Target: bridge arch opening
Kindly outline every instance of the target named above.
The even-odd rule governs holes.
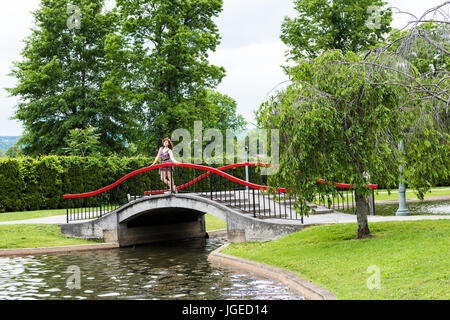
[[[191,209],[183,208],[159,208],[151,210],[142,213],[142,214],[135,216],[126,221],[121,223],[126,224],[127,228],[132,228],[147,227],[161,225],[171,225],[175,224],[199,221],[207,213],[200,211]]]

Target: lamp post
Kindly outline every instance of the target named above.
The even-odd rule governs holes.
[[[247,164],[248,160],[248,147],[246,144],[245,149],[245,161]],[[246,181],[248,184],[249,180],[248,166],[245,166]],[[246,190],[248,190],[248,186],[246,186]]]
[[[399,194],[399,207],[396,213],[397,216],[408,216],[411,214],[410,213],[406,205],[406,186],[404,182],[404,178],[403,171],[404,173],[404,168],[400,165],[399,169],[400,173]],[[407,63],[403,61],[398,63],[397,62],[397,66],[402,72],[406,73],[408,67]],[[404,142],[402,138],[399,143],[399,149],[400,153],[404,153]]]
[[[410,213],[407,207],[406,202],[406,185],[403,181],[404,176],[403,175],[404,168],[400,165],[399,169],[400,171],[399,195],[399,207],[396,213],[396,216],[410,216]],[[399,148],[400,152],[404,153],[404,143],[402,139],[399,144]]]

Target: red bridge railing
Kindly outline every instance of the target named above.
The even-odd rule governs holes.
[[[169,192],[174,189],[178,193],[194,193],[223,203],[254,217],[267,218],[301,219],[303,223],[303,215],[296,214],[295,207],[303,212],[303,204],[296,202],[294,198],[287,196],[288,188],[272,188],[267,186],[267,177],[258,173],[257,167],[269,167],[269,164],[247,162],[247,163],[234,164],[216,168],[193,164],[161,164],[140,169],[128,174],[115,182],[101,189],[87,193],[64,195],[67,206],[67,222],[79,220],[99,218],[111,212],[133,200]],[[158,169],[169,167],[172,179],[168,183],[172,188],[161,181]],[[336,184],[336,188],[351,190],[353,186],[341,184]],[[243,180],[245,169],[250,172],[250,180],[258,183]],[[271,198],[266,194],[269,188],[276,196]],[[369,188],[377,188],[377,185],[370,185]],[[324,183],[320,179],[318,183]]]

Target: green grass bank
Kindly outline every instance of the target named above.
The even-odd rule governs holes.
[[[390,200],[399,200],[399,195],[398,190],[391,190],[390,194],[385,190],[377,190],[375,193],[375,201]],[[450,187],[434,187],[424,195],[426,200],[428,198],[435,197],[450,196]],[[406,199],[419,199],[415,191],[408,188],[405,193]]]
[[[443,299],[448,300],[450,296],[449,280],[450,266],[449,252],[450,238],[450,220],[429,220],[423,221],[369,223],[373,238],[356,241],[356,224],[340,224],[325,226],[312,227],[271,242],[263,243],[246,243],[230,245],[223,253],[282,268],[292,272],[332,292],[340,299]],[[376,282],[376,270],[379,270],[380,288],[372,288]]]
[[[30,224],[22,225],[0,225],[0,249],[15,249],[30,248],[53,247],[99,243],[102,243],[103,241],[86,240],[67,237],[61,234],[59,225]]]

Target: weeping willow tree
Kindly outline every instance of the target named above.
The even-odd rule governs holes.
[[[371,236],[367,219],[368,211],[367,198],[369,194],[368,183],[373,182],[389,186],[395,185],[403,176],[413,188],[417,188],[420,198],[438,176],[448,179],[449,133],[448,119],[449,89],[448,59],[449,55],[449,17],[446,11],[450,7],[450,3],[446,2],[412,21],[402,35],[395,34],[384,45],[368,51],[358,53],[335,50],[327,51],[315,59],[302,61],[290,71],[291,84],[285,89],[278,92],[262,105],[257,112],[258,125],[262,128],[280,129],[280,163],[278,173],[269,177],[269,184],[289,188],[291,195],[298,199],[296,209],[301,214],[308,214],[308,205],[318,193],[335,193],[333,186],[317,184],[318,178],[331,182],[347,182],[353,185],[356,195],[356,207],[359,239]],[[431,57],[441,67],[419,70],[418,65]],[[405,141],[406,148],[404,152],[399,148],[399,141]]]
[[[419,198],[423,199],[424,193],[437,183],[449,183],[449,146],[448,142],[449,128],[450,48],[450,2],[448,1],[438,6],[428,10],[421,16],[417,17],[409,13],[399,12],[410,16],[411,20],[408,24],[411,28],[398,31],[392,35],[392,41],[382,49],[371,52],[372,59],[384,68],[389,68],[395,72],[397,85],[408,89],[408,96],[399,108],[400,112],[408,114],[411,120],[406,124],[401,136],[405,149],[402,155],[401,164],[405,169],[404,176],[399,178],[406,180],[410,186],[416,189]],[[382,57],[388,55],[388,60]]]

